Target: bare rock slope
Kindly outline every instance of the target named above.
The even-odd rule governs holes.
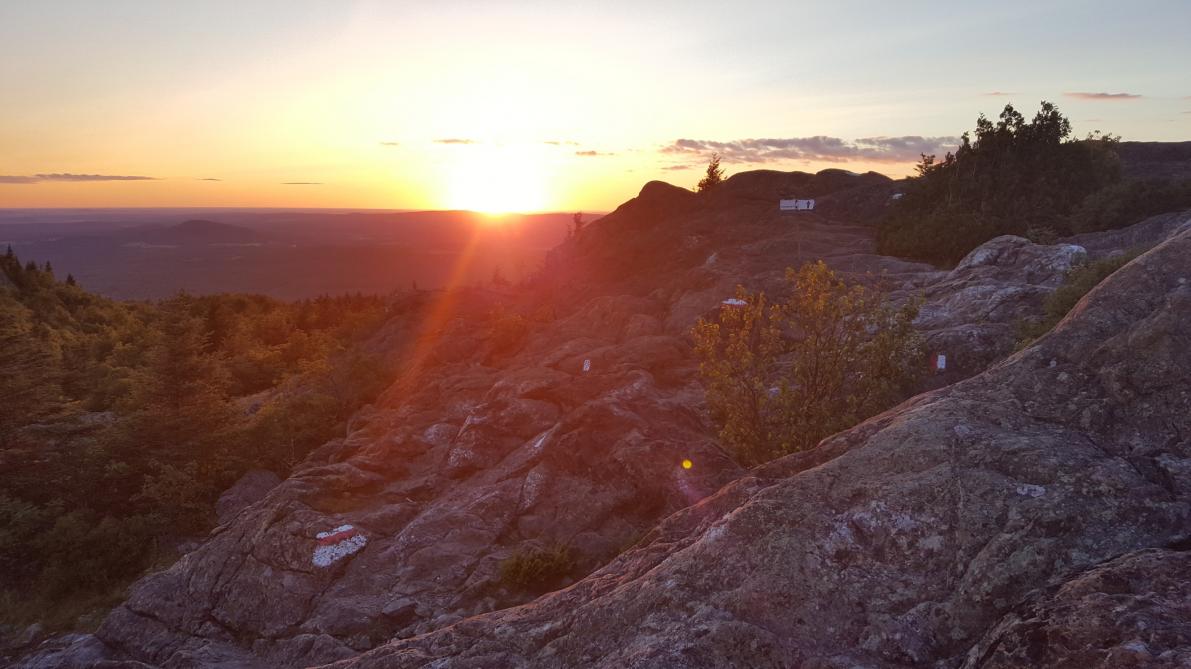
[[[1171,371],[1187,368],[1185,292],[1187,235],[1180,236],[1121,271],[1058,332],[978,377],[921,397],[801,454],[746,473],[719,448],[706,413],[687,334],[697,317],[713,313],[738,284],[773,292],[787,267],[820,258],[851,279],[884,282],[900,297],[926,296],[919,324],[934,348],[958,362],[936,381],[961,379],[1012,350],[1012,321],[1035,312],[1084,250],[1076,245],[1037,246],[1017,237],[992,240],[951,271],[876,255],[872,229],[817,215],[782,216],[774,200],[792,191],[819,198],[826,211],[880,206],[889,181],[835,170],[814,175],[767,172],[736,175],[709,199],[657,182],[558,250],[538,285],[502,294],[428,293],[394,319],[373,345],[406,363],[403,378],[351,422],[349,435],[324,446],[280,485],[245,496],[206,542],[170,568],[141,580],[95,635],[57,641],[28,659],[26,666],[263,667],[302,667],[342,661],[354,666],[733,666],[958,665],[980,637],[1030,591],[1123,552],[1177,541],[1187,520],[1187,381]],[[573,547],[571,569],[531,588],[512,587],[499,576],[502,560],[562,543]]]
[[[1124,267],[1089,295],[1057,329],[1031,347],[978,376],[920,397],[820,445],[838,456],[804,470],[805,456],[763,468],[663,522],[641,545],[576,585],[520,607],[466,620],[434,633],[394,642],[337,667],[485,666],[788,667],[1018,666],[1015,657],[1059,667],[1065,655],[1113,667],[1112,653],[1143,652],[1150,657],[1185,657],[1185,633],[1125,629],[1131,619],[1106,615],[1090,618],[1090,591],[1133,592],[1142,616],[1169,621],[1185,609],[1186,573],[1174,565],[1150,578],[1138,576],[1138,568],[1116,557],[1142,549],[1185,546],[1191,531],[1191,392],[1191,232],[1184,232]],[[1007,615],[1034,590],[1069,583],[1035,606],[1036,626],[1063,626],[1072,649],[1015,650],[1032,631]],[[1099,643],[1137,633],[1142,645]],[[1100,573],[1132,573],[1123,585]],[[1158,596],[1175,597],[1169,604],[1139,601]]]

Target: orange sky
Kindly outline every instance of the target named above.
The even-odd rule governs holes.
[[[1055,99],[1082,133],[1099,128],[1137,139],[1186,139],[1191,133],[1191,89],[1176,62],[1191,60],[1191,48],[1179,33],[1191,20],[1185,3],[1154,1],[1148,9],[1086,9],[1077,2],[1006,3],[977,11],[931,2],[890,3],[686,2],[572,4],[553,2],[256,2],[158,3],[114,2],[3,3],[0,21],[0,206],[258,206],[539,210],[610,210],[653,178],[692,187],[710,151],[720,149],[729,172],[762,167],[815,170],[830,166],[906,175],[920,149],[944,150],[982,111],[994,115],[1007,100],[1031,111],[1041,99]]]

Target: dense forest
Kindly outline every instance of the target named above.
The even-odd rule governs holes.
[[[388,374],[380,360],[354,344],[375,332],[385,318],[386,302],[380,297],[349,296],[288,303],[253,295],[178,296],[156,303],[121,303],[86,292],[71,276],[59,281],[49,264],[23,263],[10,249],[0,259],[0,605],[0,623],[39,620],[52,626],[70,626],[79,615],[117,600],[125,585],[148,568],[174,560],[178,543],[212,528],[215,498],[249,469],[267,468],[283,476],[313,448],[342,433],[348,416],[384,388]]]
[[[1025,236],[1039,243],[1052,243],[1058,236],[1127,226],[1154,214],[1191,207],[1191,181],[1159,179],[1124,179],[1116,149],[1119,138],[1097,133],[1078,140],[1071,137],[1071,124],[1054,104],[1045,101],[1031,121],[1008,104],[995,122],[980,115],[973,135],[965,132],[955,153],[949,153],[941,160],[923,155],[915,176],[907,181],[902,197],[892,203],[878,230],[878,246],[881,253],[947,265],[956,263],[975,247],[994,237],[1007,234]]]

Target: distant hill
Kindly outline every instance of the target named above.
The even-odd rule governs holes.
[[[1124,176],[1131,178],[1191,179],[1191,141],[1179,142],[1131,142],[1120,142],[1117,149],[1121,159]]]
[[[51,263],[60,274],[70,273],[86,288],[109,297],[128,299],[163,298],[182,290],[193,293],[248,292],[288,299],[347,293],[386,294],[397,289],[440,287],[451,281],[472,284],[490,281],[496,272],[515,282],[539,268],[548,250],[567,238],[572,213],[491,216],[467,211],[394,212],[325,210],[160,210],[156,211],[98,210],[66,211],[0,210],[0,244],[11,244],[21,257]]]
[[[243,244],[262,243],[267,238],[261,232],[244,227],[210,220],[193,219],[174,225],[155,225],[139,226],[118,231],[113,235],[130,243],[174,246],[215,244]]]

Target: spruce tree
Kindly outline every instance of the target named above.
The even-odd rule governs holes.
[[[723,182],[724,172],[720,165],[720,157],[718,153],[715,153],[710,160],[705,175],[698,184],[697,189],[700,193],[707,192],[715,188]]]

